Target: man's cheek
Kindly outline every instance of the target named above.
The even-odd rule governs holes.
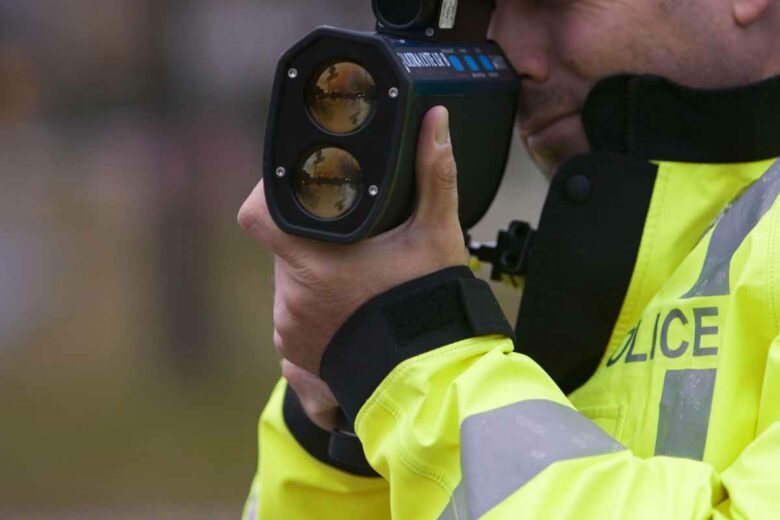
[[[629,24],[620,13],[599,7],[588,9],[583,8],[570,14],[562,24],[555,29],[556,36],[554,50],[557,58],[566,68],[570,74],[592,84],[607,76],[626,71],[632,60],[629,43],[640,28]],[[600,2],[608,4],[612,2]],[[619,5],[614,9],[620,9]]]

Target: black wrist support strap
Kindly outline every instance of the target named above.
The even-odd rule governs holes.
[[[288,385],[285,393],[283,407],[283,416],[286,424],[291,433],[301,447],[313,457],[323,463],[345,472],[360,476],[373,477],[379,476],[370,466],[365,459],[358,437],[350,438],[348,443],[344,442],[338,443],[342,450],[349,448],[349,453],[338,453],[336,459],[329,454],[332,437],[332,433],[322,429],[310,420],[304,410],[295,391]]]
[[[366,303],[342,326],[326,349],[321,366],[321,376],[328,384],[349,420],[353,422],[361,407],[388,374],[403,361],[439,347],[472,337],[495,334],[513,337],[514,333],[486,282],[476,279],[468,267],[463,266],[447,268],[391,289]]]

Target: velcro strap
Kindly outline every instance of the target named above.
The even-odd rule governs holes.
[[[305,412],[295,391],[288,385],[286,389],[283,405],[283,416],[288,429],[297,442],[307,453],[321,462],[345,472],[361,476],[379,476],[365,461],[362,445],[357,437],[349,437],[347,433],[330,432],[322,429],[309,419]]]
[[[460,279],[459,287],[463,309],[470,326],[473,336],[478,336],[494,334],[501,334],[514,338],[514,331],[507,320],[488,284],[482,280],[474,279]]]
[[[504,316],[487,283],[477,279],[466,266],[444,269],[394,288],[366,303],[342,326],[326,349],[321,366],[321,376],[327,382],[349,419],[354,420],[360,408],[387,375],[401,362],[431,350],[476,336],[496,334],[513,337],[513,330]]]
[[[376,476],[378,475],[370,466],[366,459],[362,443],[354,432],[348,432],[341,430],[336,430],[330,433],[328,454],[331,459],[343,465],[348,468],[350,472],[367,476]]]

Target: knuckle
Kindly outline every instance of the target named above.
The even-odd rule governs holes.
[[[247,200],[241,207],[238,213],[237,220],[239,226],[247,232],[251,234],[262,224],[262,209],[250,204]]]
[[[309,392],[304,391],[298,393],[303,408],[310,417],[316,415],[320,414],[328,410],[327,406],[319,400],[317,399],[316,395],[313,395]]]
[[[273,341],[276,352],[281,356],[284,357],[284,341],[282,336],[278,329],[275,328],[273,337]]]
[[[292,325],[292,321],[290,318],[289,313],[285,312],[278,317],[278,319],[275,319],[275,331],[283,343],[290,335],[290,333],[295,329]]]
[[[285,323],[295,320],[300,320],[304,319],[306,315],[306,311],[309,306],[308,301],[304,292],[296,287],[288,287],[283,294],[277,294],[276,298],[279,302],[279,308],[278,310],[280,322]],[[275,313],[277,312],[275,307]]]
[[[288,322],[296,321],[301,322],[305,322],[307,306],[303,300],[299,299],[289,299],[285,305],[285,321]]]
[[[277,294],[274,299],[273,314],[273,320],[275,325],[280,323],[285,320],[288,312],[284,297]]]
[[[308,397],[308,392],[307,387],[301,377],[300,371],[296,370],[283,370],[282,375],[287,381],[289,385],[295,392],[302,401]]]
[[[297,391],[295,378],[297,374],[295,369],[293,365],[287,360],[283,358],[281,365],[282,371],[282,375],[295,390]]]
[[[289,354],[287,346],[294,343],[295,326],[288,313],[286,311],[278,313],[278,316],[275,311],[274,322],[274,343],[276,350],[283,358],[288,359],[288,354]]]

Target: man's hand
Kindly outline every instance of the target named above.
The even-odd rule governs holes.
[[[315,241],[285,234],[275,225],[267,209],[262,180],[239,210],[238,221],[247,232],[275,254],[274,345],[283,358],[317,376],[324,350],[341,325],[364,303],[373,297],[403,283],[447,267],[466,264],[468,258],[458,218],[458,204],[456,167],[449,138],[448,113],[444,107],[435,107],[429,111],[422,123],[416,158],[417,192],[418,200],[413,214],[407,222],[388,232],[348,246]]]
[[[307,371],[283,359],[282,366],[282,374],[290,386],[296,393],[304,411],[311,421],[324,430],[333,431],[337,426],[339,407],[337,400],[325,382]]]

